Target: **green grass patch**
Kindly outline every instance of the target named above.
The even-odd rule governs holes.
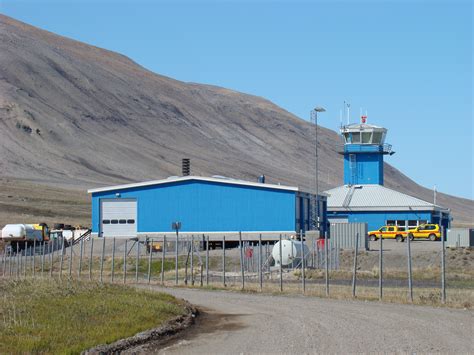
[[[184,313],[184,307],[180,302],[170,295],[131,288],[117,285],[72,281],[53,280],[44,280],[0,281],[0,348],[2,353],[61,353],[66,354],[79,353],[84,350],[100,344],[109,343],[128,337],[145,330],[159,326],[168,320]]]

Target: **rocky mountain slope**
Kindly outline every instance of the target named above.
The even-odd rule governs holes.
[[[314,131],[310,124],[265,99],[213,86],[182,82],[150,72],[122,55],[62,37],[0,15],[0,177],[79,188],[160,178],[179,174],[181,157],[191,158],[193,175],[222,175],[253,180],[264,173],[271,182],[309,187],[314,166]],[[342,184],[342,157],[337,153],[341,143],[335,132],[321,127],[319,145],[321,190]],[[432,192],[418,185],[393,167],[386,165],[385,177],[387,186],[429,201],[432,199]],[[474,207],[473,201],[438,193],[439,203],[452,209],[457,220],[472,222]]]

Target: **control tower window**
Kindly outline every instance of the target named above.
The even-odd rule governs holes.
[[[383,133],[381,132],[373,132],[372,143],[375,144],[381,144],[382,140],[382,137]]]
[[[359,143],[361,142],[360,137],[360,133],[358,132],[353,132],[352,135],[352,143]]]
[[[371,138],[372,132],[362,132],[362,142],[363,144],[367,144],[371,143]]]

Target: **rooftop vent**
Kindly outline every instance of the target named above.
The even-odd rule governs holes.
[[[188,158],[183,158],[182,161],[182,175],[185,176],[189,176],[190,174],[190,159]]]

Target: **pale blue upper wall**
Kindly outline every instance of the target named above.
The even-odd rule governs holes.
[[[170,232],[172,221],[180,221],[182,225],[182,232],[244,231],[294,231],[296,227],[296,196],[297,192],[293,191],[200,181],[173,182],[173,183],[102,192],[92,193],[92,229],[96,234],[99,230],[100,212],[100,198],[116,198],[116,193],[120,193],[120,198],[136,198],[138,207],[137,226],[138,232]]]

